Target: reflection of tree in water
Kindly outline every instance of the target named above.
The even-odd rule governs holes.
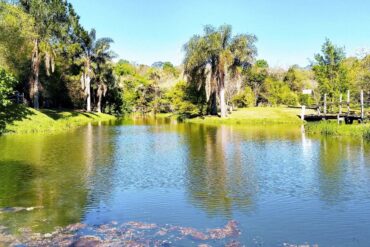
[[[27,202],[36,200],[35,194],[30,192],[28,189],[30,186],[32,180],[37,172],[32,165],[18,161],[0,160],[0,208],[11,207],[17,206],[18,202],[26,203],[28,207]]]
[[[367,175],[360,172],[361,168],[366,164],[366,160],[364,157],[366,150],[366,144],[360,141],[349,138],[326,138],[321,138],[319,168],[319,186],[321,197],[325,202],[334,203],[350,199],[354,188],[359,189],[356,185],[361,178]]]
[[[39,231],[47,231],[52,229],[56,226],[63,226],[80,221],[83,215],[87,199],[86,176],[88,173],[90,160],[86,155],[85,144],[86,140],[81,135],[81,131],[55,135],[13,136],[5,137],[1,140],[0,145],[1,169],[6,171],[0,174],[0,183],[6,183],[1,187],[5,190],[0,190],[0,207],[26,207],[41,206],[44,208],[28,212],[6,213],[1,215],[2,219],[1,222],[14,230],[24,227],[30,227],[34,230]]]
[[[208,213],[213,214],[221,213],[226,215],[231,216],[232,212],[232,207],[245,208],[250,206],[255,189],[253,179],[253,166],[244,162],[241,150],[241,144],[237,137],[233,134],[233,128],[225,126],[215,127],[197,125],[188,125],[187,137],[189,152],[187,175],[189,197],[193,203],[205,209]]]
[[[335,139],[322,138],[320,147],[321,147],[319,164],[320,168],[319,172],[320,190],[322,198],[326,201],[336,201],[340,195],[342,189],[343,169],[344,155],[346,154],[346,150],[343,147],[343,143]]]
[[[95,126],[94,129],[90,124],[85,131],[85,148],[87,160],[88,174],[85,175],[88,178],[87,185],[89,192],[89,200],[88,198],[89,207],[94,207],[100,203],[109,201],[108,198],[111,194],[111,191],[114,187],[114,174],[115,170],[113,166],[113,161],[115,157],[115,147],[114,145],[115,139],[111,136],[116,134],[112,132],[112,128],[102,125]]]

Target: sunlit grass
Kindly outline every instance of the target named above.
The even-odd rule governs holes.
[[[185,120],[188,122],[194,123],[213,124],[301,124],[302,122],[299,117],[301,110],[284,107],[252,107],[250,108],[242,108],[234,111],[225,118],[221,118],[216,116],[211,116],[201,117]]]
[[[89,113],[76,111],[60,110],[40,110],[40,111],[30,108],[26,108],[30,111],[28,115],[22,117],[23,119],[15,121],[12,123],[7,124],[5,133],[27,134],[32,133],[40,133],[57,132],[69,130],[81,126],[85,125],[89,123],[94,123],[102,121],[107,121],[116,119],[114,116],[102,113]]]
[[[305,127],[307,133],[315,134],[319,134],[329,136],[344,136],[363,137],[367,139],[370,139],[370,125],[369,123],[365,124],[357,124],[347,125],[343,123],[344,124],[339,124],[335,121],[320,121],[322,122],[314,123],[307,123]]]

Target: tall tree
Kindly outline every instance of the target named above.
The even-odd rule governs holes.
[[[32,17],[24,12],[22,9],[17,6],[0,1],[0,67],[4,68],[16,76],[18,80],[21,77],[27,76],[29,66],[28,59],[32,49],[32,41],[35,37],[34,26],[34,21]]]
[[[30,14],[35,20],[35,25],[34,27],[36,34],[35,38],[33,40],[33,48],[31,56],[31,72],[29,80],[29,88],[30,98],[33,102],[34,108],[39,109],[39,99],[42,86],[40,82],[40,66],[43,59],[47,75],[54,71],[54,65],[55,53],[54,48],[59,39],[63,34],[68,23],[67,12],[67,5],[66,1],[60,0],[20,0],[20,5],[22,6],[26,13]]]
[[[80,61],[82,65],[81,86],[85,93],[86,97],[86,109],[89,113],[91,110],[91,85],[92,81],[96,83],[98,101],[97,106],[97,111],[101,113],[101,104],[102,98],[105,94],[107,90],[107,83],[105,71],[112,70],[106,64],[111,61],[115,55],[110,49],[110,44],[114,41],[109,38],[104,38],[96,39],[96,32],[93,28],[90,33],[86,36],[83,42],[83,49],[84,51],[81,56]]]
[[[267,61],[263,60],[257,60],[250,69],[249,68],[246,72],[246,80],[247,86],[248,86],[253,90],[255,103],[254,101],[254,106],[257,106],[260,99],[261,90],[268,75],[268,65]]]
[[[205,86],[207,93],[207,99],[210,103],[210,108],[209,113],[213,115],[217,115],[217,95],[220,102],[221,117],[226,117],[227,112],[225,100],[225,92],[226,74],[230,73],[235,76],[241,69],[249,67],[253,61],[256,54],[256,49],[254,45],[256,38],[254,35],[248,35],[244,34],[235,36],[232,36],[232,28],[228,25],[224,25],[217,28],[207,25],[204,29],[204,33],[202,36],[194,35],[184,47],[186,53],[184,61],[184,71],[192,83],[197,84],[199,89]]]
[[[335,46],[328,38],[322,46],[322,54],[315,54],[315,62],[313,65],[313,69],[315,76],[315,78],[319,85],[320,92],[328,94],[328,96],[332,98],[336,96],[340,93],[346,91],[348,88],[348,82],[346,79],[346,71],[342,65],[342,63],[345,58],[344,48],[339,47]]]

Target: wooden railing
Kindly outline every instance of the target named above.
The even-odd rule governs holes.
[[[327,94],[324,94],[324,98],[322,103],[318,105],[314,106],[301,106],[301,119],[309,121],[316,121],[328,119],[333,119],[337,118],[339,123],[342,119],[347,123],[352,123],[354,119],[362,122],[366,119],[365,112],[365,103],[370,103],[370,101],[364,101],[364,92],[365,91],[361,90],[360,95],[360,101],[358,102],[360,105],[360,114],[358,115],[355,111],[351,110],[351,105],[350,92],[348,89],[347,94],[347,99],[344,103],[343,99],[343,95],[341,93],[339,98],[339,102],[327,102]],[[332,105],[338,106],[338,111],[334,113],[328,113],[328,106],[334,106]],[[312,114],[307,116],[305,112],[307,109],[316,109],[317,115]],[[343,108],[345,105],[347,109],[345,113],[343,113]],[[321,108],[323,108],[323,112],[321,112]]]

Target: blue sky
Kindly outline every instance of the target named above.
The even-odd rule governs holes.
[[[254,33],[257,37],[258,58],[266,59],[272,67],[286,67],[293,64],[304,66],[308,65],[314,54],[320,51],[321,46],[327,36],[336,44],[345,47],[347,55],[356,55],[361,49],[370,50],[370,0],[222,0],[76,0],[70,0],[81,17],[81,22],[86,29],[96,28],[98,37],[112,37],[115,42],[113,49],[121,58],[149,65],[156,61],[170,61],[177,65],[181,63],[183,58],[182,46],[192,35],[201,33],[204,25],[211,24],[216,26],[224,24],[232,24],[234,33]]]

